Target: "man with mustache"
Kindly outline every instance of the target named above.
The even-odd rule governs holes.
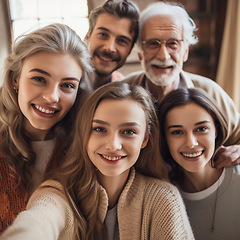
[[[195,87],[203,89],[217,101],[222,113],[226,116],[228,123],[228,135],[225,144],[219,150],[216,157],[215,167],[231,166],[240,163],[240,115],[235,106],[232,100],[220,86],[212,80],[195,74],[191,74],[183,71],[183,63],[188,60],[189,46],[196,43],[198,39],[194,34],[196,27],[194,22],[183,7],[175,3],[156,2],[150,5],[141,13],[139,21],[139,35],[138,44],[139,50],[138,54],[144,71],[131,74],[124,80],[130,84],[135,85],[140,85],[149,90],[154,98],[157,104],[163,99],[166,94],[175,89],[180,88],[191,88]]]
[[[93,63],[95,69],[94,84],[94,89],[106,83],[113,81],[115,76],[117,75],[111,76],[114,71],[122,67],[131,51],[138,36],[138,29],[139,9],[133,2],[126,0],[108,0],[102,5],[91,11],[89,18],[89,23],[90,25],[89,30],[85,38],[88,48],[92,57]]]

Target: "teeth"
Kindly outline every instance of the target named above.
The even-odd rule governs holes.
[[[35,108],[42,112],[47,114],[51,114],[55,113],[55,111],[49,110],[39,106],[35,105]]]
[[[192,153],[186,154],[188,153],[182,153],[182,155],[186,157],[193,158],[200,156],[202,153],[203,152],[199,152],[197,153]]]
[[[101,56],[100,58],[105,61],[110,61],[108,62],[112,61],[112,59],[106,58],[105,58]]]
[[[123,157],[112,157],[105,155],[101,155],[106,159],[111,161],[115,161],[120,159]]]

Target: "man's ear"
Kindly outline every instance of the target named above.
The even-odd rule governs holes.
[[[84,42],[88,45],[90,36],[90,30],[88,30],[88,31],[84,38]]]
[[[188,60],[189,52],[189,47],[186,47],[183,57],[183,62],[186,62]]]
[[[138,52],[138,57],[141,62],[142,60],[142,54],[139,50]]]
[[[142,144],[141,149],[145,148],[149,140],[149,135],[147,132],[146,134]]]

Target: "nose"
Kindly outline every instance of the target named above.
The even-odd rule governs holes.
[[[43,93],[42,98],[43,96],[43,99],[50,103],[56,103],[58,102],[60,97],[59,96],[59,90],[57,86],[48,86]]]
[[[107,141],[105,145],[106,149],[112,151],[114,151],[122,149],[122,145],[121,140],[118,134],[114,133],[116,134],[109,134],[109,137],[105,140]]]
[[[196,136],[195,135],[191,133],[192,134],[188,134],[187,136],[187,140],[186,138],[187,145],[189,148],[193,148],[197,146],[198,146],[198,142]]]
[[[157,58],[163,61],[168,59],[171,58],[171,57],[167,48],[165,44],[166,43],[162,43],[157,53]]]
[[[108,39],[105,43],[105,50],[109,52],[116,52],[116,43],[114,38],[112,38]]]

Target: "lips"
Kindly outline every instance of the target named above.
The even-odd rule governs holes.
[[[48,106],[48,108],[34,104],[32,104],[33,108],[37,110],[41,113],[43,114],[50,115],[56,114],[56,113],[60,111],[58,110],[54,110],[53,108],[49,108]]]

